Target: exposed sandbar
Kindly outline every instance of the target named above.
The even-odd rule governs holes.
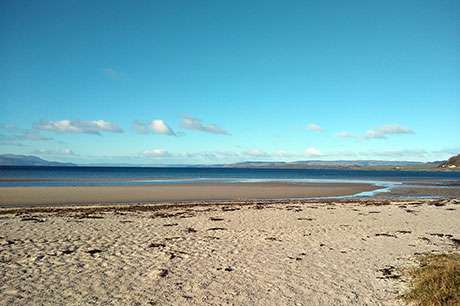
[[[301,198],[312,197],[322,197],[352,195],[361,192],[370,191],[380,188],[370,184],[350,183],[236,183],[174,184],[163,184],[135,186],[104,186],[90,187],[86,186],[70,187],[0,187],[0,207],[42,206],[123,203],[142,203],[166,201],[215,200],[267,199]]]

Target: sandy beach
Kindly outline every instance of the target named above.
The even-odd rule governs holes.
[[[362,192],[375,190],[379,188],[371,184],[351,183],[203,183],[201,184],[164,184],[133,186],[102,186],[48,187],[1,187],[0,198],[0,207],[31,206],[75,205],[92,204],[135,203],[148,203],[166,201],[222,200],[263,199],[301,198],[310,197],[325,197],[351,195]]]
[[[417,256],[426,253],[458,251],[460,210],[458,200],[395,202],[381,200],[329,202],[287,200],[278,203],[274,201],[250,201],[222,203],[218,205],[212,202],[196,202],[183,206],[178,205],[162,206],[157,205],[65,208],[0,209],[0,305],[86,305],[90,304],[103,305],[401,305],[398,297],[406,288],[406,279],[399,269],[416,264]]]

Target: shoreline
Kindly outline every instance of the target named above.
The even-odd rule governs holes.
[[[354,183],[270,183],[220,183],[143,185],[139,186],[86,186],[64,187],[0,187],[0,207],[4,208],[21,207],[89,205],[96,204],[128,204],[164,202],[199,201],[246,200],[269,199],[276,200],[302,198],[331,197],[349,196],[365,192],[375,191],[384,188],[372,184]]]

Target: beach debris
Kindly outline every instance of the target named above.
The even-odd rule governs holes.
[[[425,237],[418,237],[418,239],[424,241],[428,243],[432,242],[431,241],[429,238]]]
[[[297,206],[289,205],[290,206],[286,206],[286,210],[290,210],[291,212],[291,210],[295,212],[299,212],[303,211],[302,207],[301,206]]]
[[[15,241],[14,240],[2,239],[0,245],[9,245],[7,246],[15,244]]]
[[[232,266],[229,266],[224,269],[224,270],[228,272],[231,272],[236,270],[236,267]]]
[[[184,214],[182,215],[181,215],[178,217],[182,219],[187,218],[191,218],[197,216],[194,214]]]
[[[176,226],[179,224],[177,223],[169,223],[162,225],[165,227],[169,227]]]
[[[267,237],[264,239],[271,241],[276,241],[281,242],[282,240],[278,238],[274,237]]]
[[[147,247],[154,248],[162,248],[166,247],[166,244],[162,243],[152,243]]]
[[[405,230],[400,230],[396,231],[396,233],[407,234],[413,233],[411,232],[413,231]]]
[[[438,201],[433,203],[434,206],[439,207],[444,206],[448,204],[449,204],[450,201],[448,200],[441,200],[443,201]]]
[[[46,222],[46,219],[44,218],[40,218],[32,216],[25,216],[27,217],[22,217],[20,221],[32,221],[36,223],[41,223]]]
[[[375,236],[383,236],[388,237],[397,238],[397,236],[393,234],[385,233],[376,233]]]
[[[83,214],[78,215],[74,216],[79,219],[104,219],[104,217],[99,215]]]
[[[218,217],[210,217],[209,219],[212,221],[224,221],[224,218]]]
[[[450,238],[454,236],[450,234],[436,233],[428,233],[429,235],[439,237],[441,238],[446,237]]]
[[[450,237],[451,240],[457,248],[460,248],[460,239],[456,238]]]
[[[190,214],[190,212],[186,211],[179,211],[175,212],[169,212],[171,213],[165,212],[158,212],[153,215],[152,214],[152,218],[158,217],[163,218],[179,217],[180,218],[187,218],[195,216],[194,214]]]
[[[192,227],[188,227],[184,230],[188,233],[195,233],[198,231]]]
[[[159,276],[163,278],[167,276],[169,274],[169,270],[167,269],[161,269],[159,275]]]
[[[63,255],[68,255],[73,253],[77,250],[73,249],[66,249],[61,252]]]
[[[378,278],[383,279],[398,279],[402,276],[399,274],[395,272],[397,272],[395,267],[393,266],[388,266],[378,270],[377,271],[382,273],[382,277],[378,277]]]
[[[310,218],[300,217],[296,219],[298,220],[313,221],[314,219],[315,218]]]
[[[215,231],[222,230],[226,230],[226,228],[220,227],[212,227],[214,228],[209,228],[208,231]]]
[[[35,257],[35,261],[39,261],[43,259],[44,257],[45,259],[45,255],[41,254],[40,254]]]
[[[369,214],[374,214],[381,213],[381,211],[369,211]]]
[[[96,256],[95,255],[100,253],[103,251],[99,249],[91,249],[87,251],[86,252],[92,256]]]
[[[228,212],[229,211],[234,211],[241,210],[241,208],[233,207],[222,207],[222,211]]]

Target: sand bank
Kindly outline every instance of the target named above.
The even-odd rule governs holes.
[[[361,192],[374,190],[379,188],[369,184],[347,183],[236,183],[219,183],[207,184],[164,184],[135,186],[73,187],[0,187],[0,207],[31,206],[76,205],[110,203],[140,203],[166,201],[204,200],[266,199],[289,198],[318,197],[351,195]]]

